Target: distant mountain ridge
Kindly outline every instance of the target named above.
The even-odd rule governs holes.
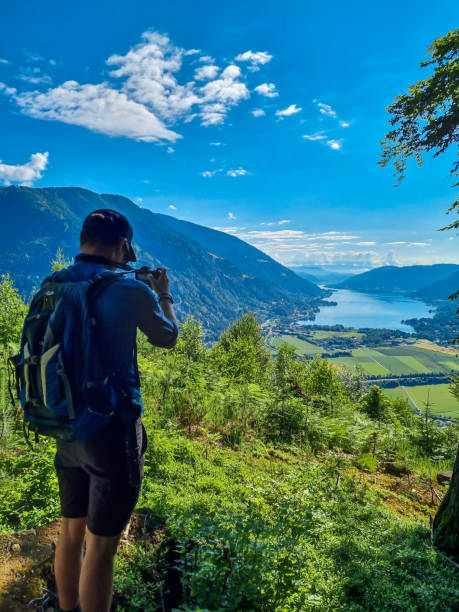
[[[318,308],[312,304],[324,293],[316,285],[298,276],[257,249],[233,236],[153,212],[137,205],[123,196],[96,193],[81,188],[61,187],[45,188],[9,187],[0,189],[0,213],[2,221],[2,240],[0,244],[0,274],[10,273],[22,293],[28,297],[50,270],[50,263],[59,247],[71,259],[77,252],[82,221],[89,212],[98,208],[114,208],[127,216],[134,227],[134,242],[139,265],[164,266],[170,269],[171,287],[176,297],[177,309],[181,317],[192,314],[201,321],[209,336],[213,337],[244,312],[253,309],[261,318],[277,315],[288,315],[296,308],[311,313]]]
[[[333,287],[339,289],[349,289],[362,292],[388,294],[416,294],[416,297],[422,297],[421,293],[422,288],[443,281],[453,274],[459,272],[459,265],[453,264],[436,264],[432,265],[418,265],[398,267],[396,266],[386,266],[377,268],[349,278],[342,282],[334,284]],[[456,290],[453,285],[450,294]]]
[[[413,292],[413,297],[423,299],[424,301],[431,302],[438,300],[445,300],[449,298],[449,296],[455,293],[459,290],[459,270],[445,278],[432,283],[423,287],[414,293]]]

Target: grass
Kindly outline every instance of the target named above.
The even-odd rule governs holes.
[[[431,412],[436,415],[448,418],[459,420],[459,402],[453,397],[449,391],[449,385],[444,384],[438,385],[430,385],[408,386],[404,388],[398,387],[394,389],[384,389],[384,392],[391,396],[397,396],[406,397],[408,392],[421,411],[424,407],[424,404],[427,400],[427,395],[432,404],[431,408]]]
[[[270,343],[272,347],[277,348],[283,343],[285,343],[295,347],[296,351],[299,355],[310,355],[321,354],[323,351],[322,347],[306,341],[300,339],[294,336],[286,335],[275,337],[270,339]]]
[[[431,371],[415,358],[416,357],[405,355],[395,357],[404,364],[408,366],[408,367],[412,372],[421,373],[428,373]]]
[[[452,611],[459,602],[459,588],[454,568],[447,565],[430,545],[428,528],[402,519],[385,507],[377,494],[346,470],[326,461],[321,463],[288,452],[272,454],[267,450],[235,452],[185,439],[169,431],[149,431],[151,441],[146,458],[146,474],[140,504],[157,516],[167,517],[167,524],[180,557],[177,565],[181,572],[187,610],[218,610],[222,611],[255,610],[262,612],[312,612],[377,610],[381,612],[397,610]],[[141,603],[128,610],[144,610]]]
[[[321,330],[313,330],[312,335],[313,339],[323,339],[331,337],[341,337],[348,338],[353,337],[361,339],[364,334],[360,332],[354,331],[348,331],[344,332]]]

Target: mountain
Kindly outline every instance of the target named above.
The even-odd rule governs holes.
[[[171,288],[176,298],[177,311],[182,319],[190,313],[201,321],[208,338],[214,337],[242,313],[253,310],[261,319],[278,315],[291,315],[295,309],[311,313],[318,309],[314,303],[323,293],[318,287],[285,268],[257,249],[236,238],[220,232],[154,213],[138,206],[123,196],[96,193],[80,188],[48,188],[8,187],[0,189],[0,214],[2,221],[2,240],[0,246],[0,274],[9,273],[24,296],[28,298],[50,272],[50,262],[60,247],[68,259],[77,253],[82,222],[86,215],[98,208],[113,208],[126,215],[134,228],[134,243],[139,265],[164,266],[170,270]]]
[[[347,265],[325,266],[295,266],[291,268],[296,274],[313,282],[323,285],[329,285],[334,286],[334,284],[341,282],[349,278],[349,277],[367,270],[362,268],[354,270]]]
[[[234,264],[246,275],[262,279],[279,288],[294,293],[305,293],[315,296],[320,295],[321,291],[316,285],[301,277],[249,244],[231,235],[166,215],[158,214],[157,216],[169,227],[181,233],[198,242],[216,256],[229,260]]]
[[[438,300],[445,300],[452,294],[459,290],[459,270],[445,278],[425,286],[413,293],[413,297],[416,297],[422,299],[427,302],[432,302]]]
[[[443,280],[452,274],[459,271],[459,265],[451,264],[437,264],[433,265],[417,265],[400,267],[394,266],[386,266],[374,269],[364,273],[356,275],[332,286],[339,289],[351,289],[357,291],[372,293],[397,294],[410,294],[420,289],[428,284],[435,283]]]

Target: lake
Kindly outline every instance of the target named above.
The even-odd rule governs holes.
[[[400,296],[361,293],[349,290],[333,290],[333,295],[328,299],[337,302],[337,306],[321,307],[314,321],[303,320],[299,322],[303,324],[332,325],[340,324],[346,327],[359,328],[379,328],[396,329],[408,332],[414,332],[412,327],[401,323],[402,320],[413,318],[428,317],[432,316],[427,305],[423,302]]]

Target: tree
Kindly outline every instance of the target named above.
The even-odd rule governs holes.
[[[2,275],[0,285],[0,346],[5,347],[10,343],[19,342],[21,330],[26,311],[26,307],[21,298],[17,289],[14,287],[13,282],[8,275]]]
[[[59,247],[57,250],[55,257],[51,262],[51,270],[53,274],[61,270],[70,266],[73,262],[65,257],[63,250]]]
[[[375,385],[370,387],[369,393],[368,393],[363,402],[362,408],[368,415],[372,419],[376,421],[380,424],[384,421],[389,421],[391,416],[390,409],[390,402],[382,390],[377,386]]]
[[[258,384],[266,375],[268,369],[270,358],[269,352],[266,347],[259,323],[253,313],[247,313],[233,323],[220,337],[212,352],[218,366],[220,373],[232,380]]]
[[[429,59],[420,63],[421,67],[433,66],[433,74],[408,87],[408,93],[397,96],[392,104],[386,110],[393,115],[390,122],[394,129],[387,133],[382,144],[383,150],[379,164],[384,167],[392,161],[395,171],[395,177],[399,183],[404,177],[408,158],[414,158],[420,167],[423,162],[421,154],[432,151],[434,158],[447,150],[449,146],[459,140],[459,28],[433,42],[428,49]],[[459,212],[459,199],[455,200],[448,212]],[[459,160],[452,165],[451,175],[457,176]],[[449,229],[459,227],[458,219],[443,229]]]
[[[387,133],[385,139],[382,143],[383,151],[379,164],[384,167],[392,161],[398,181],[404,178],[407,161],[412,156],[421,167],[423,153],[432,152],[435,157],[446,151],[450,145],[459,141],[459,28],[435,40],[428,49],[431,58],[420,63],[421,67],[433,66],[433,74],[408,87],[408,93],[398,96],[387,110],[392,114],[390,122],[394,129]],[[444,499],[434,520],[434,543],[447,554],[459,557],[459,449],[458,451],[452,481],[448,492]],[[459,212],[459,197],[449,208],[448,213]],[[459,160],[452,165],[451,176],[458,176]],[[457,219],[443,229],[459,228],[459,220]],[[458,293],[450,298],[458,297]]]

